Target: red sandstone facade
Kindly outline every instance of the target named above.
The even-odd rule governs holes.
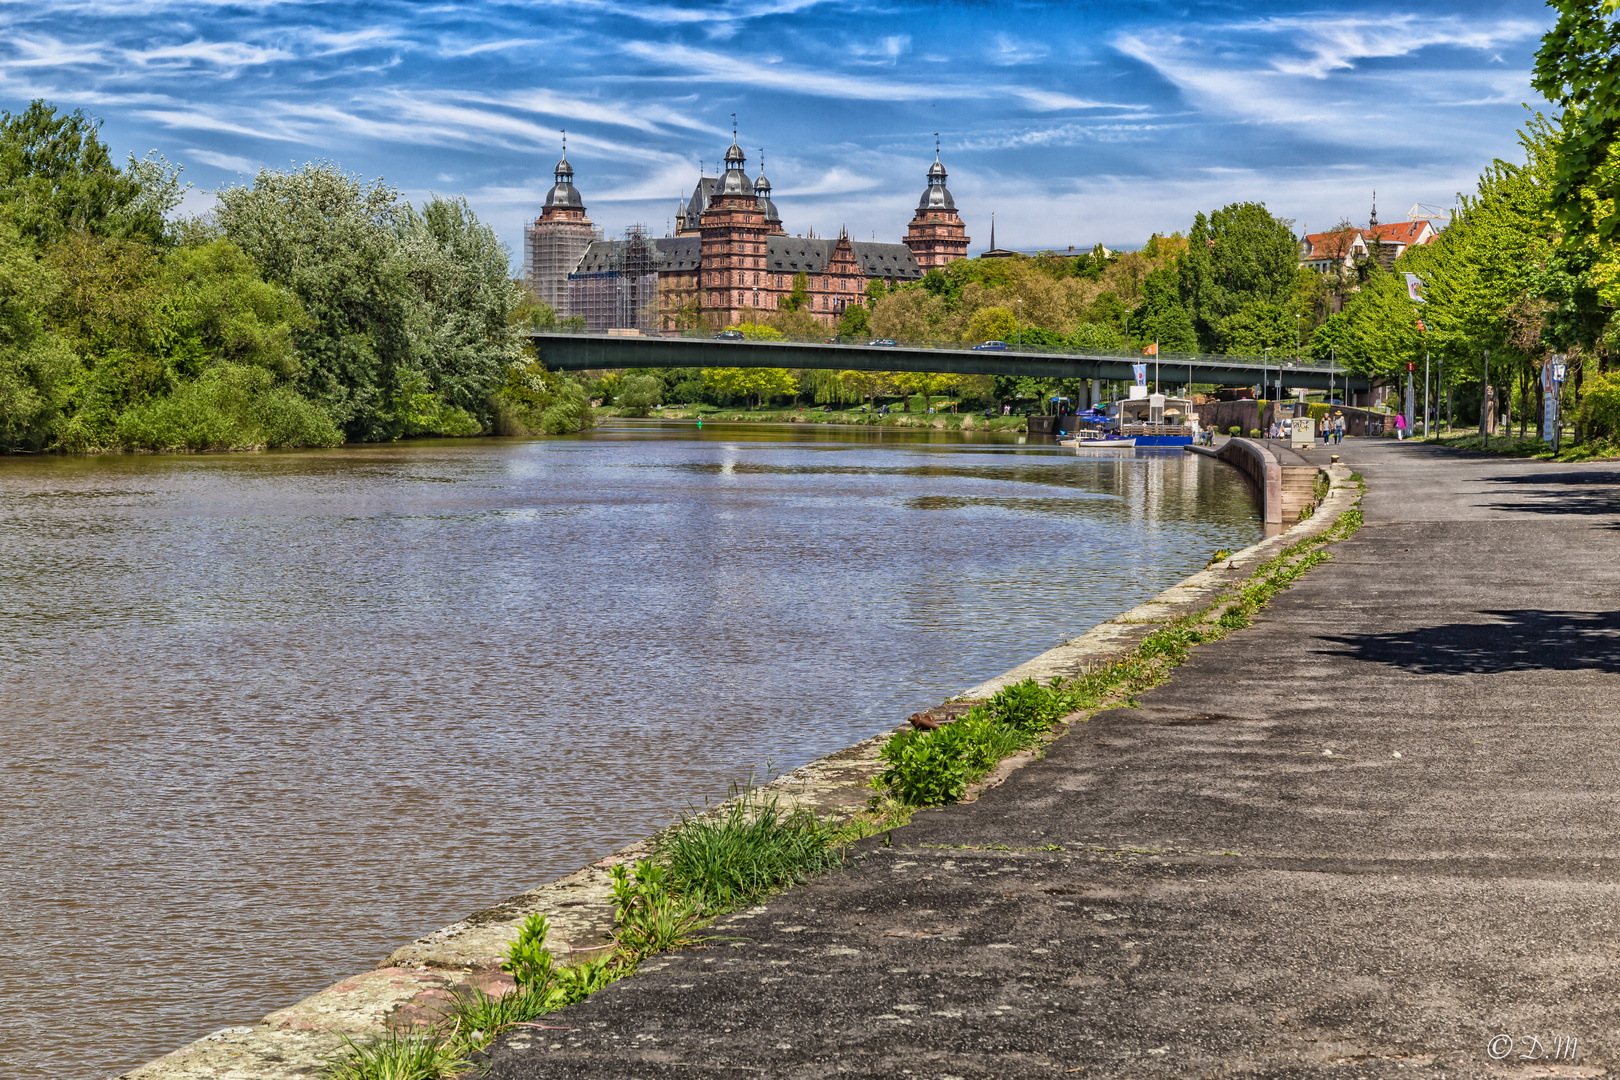
[[[947,172],[937,156],[928,173],[929,184],[909,226],[904,243],[913,253],[918,264],[925,272],[965,257],[970,240],[945,183]]]
[[[866,286],[875,281],[891,285],[920,279],[928,270],[966,256],[969,240],[945,183],[945,168],[937,160],[929,170],[929,183],[903,244],[853,241],[844,233],[835,240],[787,234],[771,195],[771,186],[764,173],[750,182],[743,150],[734,142],[725,155],[726,171],[718,178],[701,177],[690,198],[679,203],[676,236],[658,241],[658,327],[670,331],[707,327],[716,329],[756,321],[779,310],[802,275],[806,289],[803,308],[826,326],[835,326],[849,306],[863,304]],[[612,261],[600,255],[581,273]]]

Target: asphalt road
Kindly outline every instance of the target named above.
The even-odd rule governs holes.
[[[865,843],[849,869],[790,891],[717,931],[735,938],[656,959],[635,976],[496,1044],[495,1079],[652,1077],[1331,1077],[1598,1076],[1620,1061],[1620,738],[1620,542],[1620,465],[1564,466],[1470,457],[1409,443],[1351,441],[1335,449],[1369,481],[1365,527],[1271,605],[1253,627],[1197,650],[1169,683],[1142,696],[1139,707],[1100,714],[974,804],[920,813],[911,825]]]

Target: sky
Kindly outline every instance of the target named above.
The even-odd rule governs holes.
[[[787,230],[898,242],[923,190],[936,139],[975,252],[996,244],[1020,250],[1139,246],[1153,233],[1188,229],[1194,214],[1237,201],[1259,201],[1300,229],[1366,222],[1376,189],[1380,221],[1402,220],[1415,202],[1445,210],[1494,157],[1515,158],[1524,104],[1546,109],[1528,83],[1535,50],[1554,15],[1530,0],[1413,0],[1310,7],[1289,3],[1032,2],[877,0],[484,0],[462,3],[159,0],[0,0],[0,109],[16,111],[35,98],[94,114],[117,158],[156,150],[186,169],[188,211],[205,211],[220,186],[251,182],[254,173],[326,158],[367,179],[382,177],[415,202],[430,194],[463,195],[519,258],[523,223],[539,213],[566,130],[569,159],[591,219],[611,237],[637,223],[662,236],[702,170],[713,176],[736,124],[752,176],[763,161]]]

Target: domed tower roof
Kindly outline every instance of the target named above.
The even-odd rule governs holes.
[[[774,227],[780,227],[781,221],[780,215],[771,198],[771,184],[764,172],[763,149],[761,155],[761,172],[754,182],[754,190],[761,210],[764,214],[767,226]]]
[[[582,199],[572,183],[574,172],[566,157],[566,143],[564,139],[563,155],[554,168],[554,185],[547,194],[543,206],[547,208],[558,207],[584,209]]]
[[[746,159],[743,151],[735,140],[726,152],[724,159],[727,167],[716,194],[733,195],[747,195],[753,193],[753,186],[748,177],[745,169]]]
[[[936,160],[929,168],[927,174],[928,186],[922,196],[918,207],[919,211],[955,211],[954,200],[946,186],[947,171],[939,159],[939,152],[936,146]]]

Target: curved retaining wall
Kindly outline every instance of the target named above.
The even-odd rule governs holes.
[[[1316,484],[1319,467],[1311,464],[1288,464],[1271,448],[1255,440],[1233,436],[1217,449],[1189,447],[1192,451],[1228,462],[1244,473],[1254,485],[1261,502],[1263,523],[1270,526],[1299,520],[1301,512],[1317,503]]]

